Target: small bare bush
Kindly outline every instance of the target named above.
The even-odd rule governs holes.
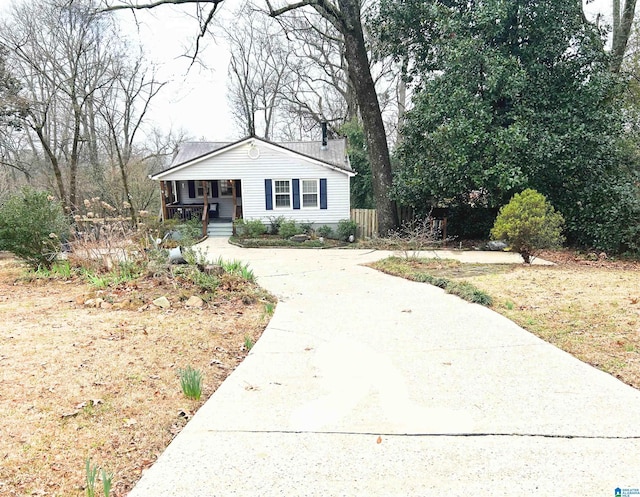
[[[135,231],[128,221],[122,221],[106,222],[101,219],[94,222],[86,221],[80,225],[80,229],[75,233],[75,237],[70,243],[71,251],[68,256],[70,263],[75,266],[84,268],[94,273],[110,272],[121,263],[146,257],[143,248],[133,242]]]
[[[405,258],[414,258],[418,257],[420,251],[439,246],[449,240],[444,240],[440,222],[432,217],[428,216],[423,218],[419,218],[403,223],[399,229],[390,233],[386,240],[391,247],[403,251]]]

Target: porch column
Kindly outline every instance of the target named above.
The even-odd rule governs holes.
[[[202,235],[203,237],[207,235],[207,231],[209,218],[208,206],[207,181],[203,180],[202,179],[203,195],[203,204],[202,227]]]
[[[162,220],[164,221],[168,219],[167,203],[167,199],[168,195],[165,183],[164,181],[160,181],[161,197]]]
[[[232,184],[232,222],[235,221],[236,217],[237,206],[236,189],[236,184],[235,180],[231,180]]]

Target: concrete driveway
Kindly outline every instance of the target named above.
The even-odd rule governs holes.
[[[249,262],[261,284],[280,299],[270,324],[247,358],[204,405],[132,491],[129,496],[344,496],[537,495],[614,496],[614,489],[640,488],[640,392],[554,348],[489,309],[465,302],[434,287],[382,274],[360,265],[387,255],[379,252],[343,250],[240,249],[211,238],[202,244],[212,258],[240,259]],[[507,254],[464,253],[466,257],[513,257]]]

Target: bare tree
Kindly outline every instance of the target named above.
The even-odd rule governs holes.
[[[140,148],[136,150],[136,143],[141,133],[145,117],[153,100],[166,83],[157,80],[153,69],[146,67],[144,59],[141,54],[137,58],[130,60],[125,56],[120,57],[113,67],[114,75],[114,82],[101,96],[101,104],[98,111],[108,131],[108,139],[104,140],[104,145],[110,164],[116,164],[119,175],[123,194],[123,198],[118,199],[117,206],[127,205],[134,223],[136,219],[136,202],[131,192],[129,182],[130,168],[139,167],[147,158]],[[151,153],[149,157],[155,155]]]
[[[270,2],[266,0],[272,17],[277,17],[293,10],[308,7],[313,8],[341,34],[343,40],[349,80],[353,86],[359,110],[366,134],[367,150],[371,166],[374,198],[378,212],[379,230],[383,235],[397,227],[398,221],[395,205],[389,195],[392,184],[392,175],[389,151],[384,124],[365,42],[361,9],[362,5],[361,0],[303,0],[277,8],[273,7]]]
[[[0,36],[3,44],[9,48],[12,63],[23,85],[25,98],[28,102],[24,123],[36,135],[39,148],[44,154],[53,172],[59,197],[65,206],[72,210],[77,206],[78,169],[83,151],[85,138],[83,131],[83,114],[88,101],[97,90],[111,82],[109,67],[110,58],[107,39],[114,34],[109,20],[98,14],[90,4],[67,3],[63,4],[22,5],[14,7],[11,18],[3,24]]]
[[[229,43],[231,54],[229,69],[230,79],[229,88],[232,111],[242,130],[246,134],[271,139],[277,119],[276,115],[283,86],[291,76],[288,66],[290,52],[286,39],[272,20],[247,3],[233,16],[241,21],[231,29],[222,27]]]

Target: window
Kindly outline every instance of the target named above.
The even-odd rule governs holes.
[[[197,196],[200,197],[204,197],[204,189],[203,191],[202,181],[197,181],[196,184],[196,188]],[[211,189],[210,182],[206,181],[207,189],[207,197],[210,198],[211,196]]]
[[[318,208],[318,180],[312,179],[314,180],[302,180],[302,208]]]
[[[223,197],[232,196],[233,188],[233,184],[232,180],[220,180],[219,183],[219,193],[221,197]]]
[[[275,180],[274,185],[275,207],[278,208],[291,208],[291,184],[290,180]]]

